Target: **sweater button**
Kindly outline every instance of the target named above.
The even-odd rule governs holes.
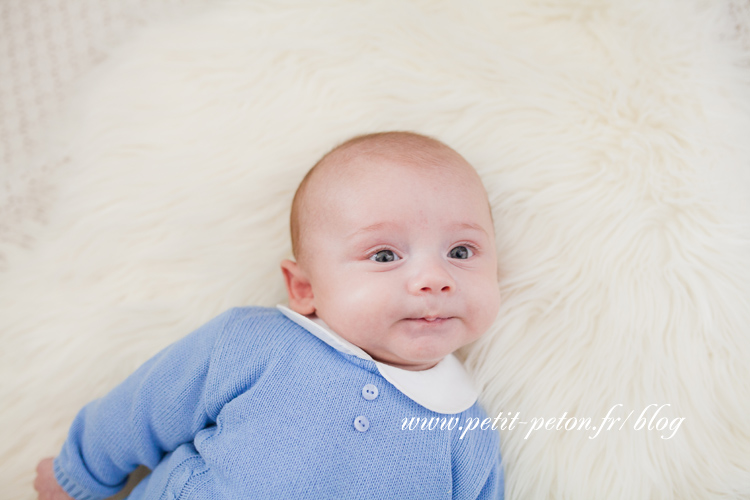
[[[357,416],[354,421],[354,426],[357,431],[362,432],[366,432],[369,428],[369,423],[368,419],[364,416]]]
[[[372,384],[368,384],[363,387],[362,392],[362,396],[367,400],[374,400],[378,395],[378,390],[376,386]]]

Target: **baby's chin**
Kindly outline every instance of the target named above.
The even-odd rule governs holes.
[[[380,329],[372,329],[369,338],[349,338],[348,340],[361,348],[375,360],[399,368],[418,371],[427,369],[435,365],[458,349],[471,341],[471,336],[467,330],[465,325],[459,318],[405,318]],[[373,345],[372,338],[381,340]]]
[[[426,346],[412,345],[411,348],[405,348],[398,351],[396,356],[390,356],[381,361],[387,364],[409,370],[424,370],[433,367],[453,352],[452,346],[450,347],[431,345]]]
[[[418,358],[430,357],[442,358],[470,342],[474,338],[459,318],[444,318],[429,320],[419,318],[402,320],[398,326],[397,333],[400,348]]]

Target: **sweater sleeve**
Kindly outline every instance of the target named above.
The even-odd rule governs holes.
[[[231,310],[215,318],[189,335],[164,349],[144,364],[108,394],[84,406],[74,420],[63,448],[54,462],[55,477],[66,492],[78,500],[97,500],[113,495],[125,486],[128,474],[141,464],[153,469],[164,455],[186,442],[192,441],[196,433],[211,423],[213,419],[206,409],[206,390],[210,361],[218,338],[232,315]]]
[[[488,426],[483,431],[479,424],[490,420],[477,402],[472,408],[459,415],[463,426],[467,426],[471,423],[471,430],[458,428],[453,431],[451,449],[453,488],[453,500],[502,500],[504,496],[504,476],[500,448],[500,433]]]
[[[498,452],[497,458],[492,468],[489,476],[478,496],[477,500],[504,500],[504,475],[500,455]]]

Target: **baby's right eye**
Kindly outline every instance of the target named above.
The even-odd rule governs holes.
[[[395,261],[400,259],[394,252],[390,250],[385,249],[377,252],[370,256],[370,260],[377,262],[384,263]]]

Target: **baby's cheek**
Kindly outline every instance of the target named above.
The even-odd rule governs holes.
[[[362,310],[367,307],[368,303],[373,301],[377,301],[380,294],[378,289],[372,286],[372,284],[362,280],[353,280],[346,288],[342,289],[339,298],[340,302],[356,308]]]
[[[485,286],[478,289],[482,293],[476,293],[472,301],[473,303],[473,314],[477,321],[476,328],[480,330],[479,335],[483,334],[492,324],[496,318],[500,307],[500,298],[499,287],[494,283],[485,283]]]
[[[384,311],[392,310],[391,300],[394,294],[374,280],[363,279],[349,281],[349,285],[341,289],[336,300],[336,308],[339,315],[346,318],[350,327],[356,324],[364,326],[374,326],[369,324],[373,319],[382,315]]]

